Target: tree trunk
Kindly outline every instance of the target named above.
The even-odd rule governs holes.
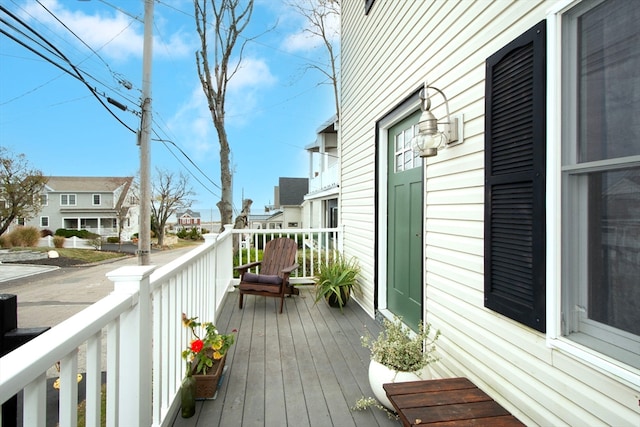
[[[221,223],[221,232],[223,231],[226,224],[231,224],[233,220],[232,199],[232,177],[230,169],[230,147],[228,141],[227,134],[224,125],[224,119],[214,117],[215,126],[218,134],[220,145],[220,173],[222,192],[221,199],[217,204],[220,213]]]

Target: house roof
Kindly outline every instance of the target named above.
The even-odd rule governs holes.
[[[187,211],[182,212],[178,212],[176,213],[176,217],[180,218],[186,216],[194,218],[200,218],[201,216],[200,212],[191,211],[190,209],[185,210]]]
[[[50,191],[59,192],[67,191],[80,192],[112,192],[126,184],[130,185],[134,177],[86,177],[52,176],[48,178],[47,187]]]
[[[291,205],[300,205],[304,202],[304,197],[308,192],[308,178],[295,178],[279,177],[279,198],[280,206]]]
[[[259,221],[266,220],[272,215],[270,214],[250,214],[248,217],[249,221]]]
[[[336,127],[337,117],[338,116],[334,115],[332,117],[320,125],[316,132],[319,135],[323,133],[337,133]],[[319,138],[316,138],[316,140],[304,147],[306,150],[315,151],[320,148]]]

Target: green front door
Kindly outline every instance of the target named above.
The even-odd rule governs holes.
[[[423,260],[423,178],[422,159],[413,153],[411,146],[411,139],[417,126],[419,111],[388,130],[388,208],[387,297],[388,309],[395,314],[402,317],[406,324],[416,330],[422,318],[422,282]]]

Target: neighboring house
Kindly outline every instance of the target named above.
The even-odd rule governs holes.
[[[355,298],[370,314],[401,315],[413,328],[423,319],[442,331],[439,347],[441,361],[432,367],[436,377],[466,376],[528,425],[640,425],[640,144],[640,2],[621,0],[488,1],[450,0],[399,1],[366,0],[342,2],[340,157],[341,174],[339,207],[346,255],[360,258],[362,289]],[[414,155],[411,142],[421,116],[419,95],[425,81],[446,95],[451,115],[461,120],[460,144],[440,150],[436,156],[422,159]],[[444,96],[431,89],[431,110],[441,123],[447,120]]]
[[[309,154],[310,175],[309,180],[309,191],[304,197],[302,216],[309,228],[337,227],[338,223],[339,168],[339,163],[336,115],[318,128],[316,141],[306,147]]]
[[[302,211],[302,206],[305,194],[308,192],[309,182],[308,178],[302,178],[280,177],[278,186],[274,188],[274,205],[266,208],[269,211],[267,217],[263,214],[259,215],[249,215],[249,228],[264,229],[303,228]]]
[[[201,231],[201,217],[200,212],[195,212],[188,209],[184,212],[176,212],[177,222],[177,230],[183,229],[190,230],[195,227],[199,231]]]
[[[84,229],[105,237],[118,235],[119,224],[122,224],[122,240],[128,240],[132,234],[138,232],[137,200],[131,191],[132,177],[55,177],[50,177],[41,195],[42,209],[38,216],[26,222],[26,225],[37,227],[42,230],[47,229],[54,232],[60,228],[80,230]]]

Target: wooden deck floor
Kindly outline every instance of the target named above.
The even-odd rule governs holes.
[[[380,326],[352,301],[344,309],[344,314],[322,302],[315,305],[310,287],[302,286],[300,295],[285,299],[284,313],[277,314],[279,300],[272,298],[245,296],[244,309],[238,310],[238,293],[229,293],[223,305],[217,327],[222,331],[238,330],[237,341],[228,354],[225,377],[216,399],[198,402],[195,416],[185,420],[178,414],[173,426],[212,426],[237,427],[264,426],[269,427],[298,426],[400,426],[399,421],[389,419],[386,413],[375,408],[364,411],[350,410],[359,398],[373,396],[368,381],[369,352],[359,344],[366,327],[375,337]]]

